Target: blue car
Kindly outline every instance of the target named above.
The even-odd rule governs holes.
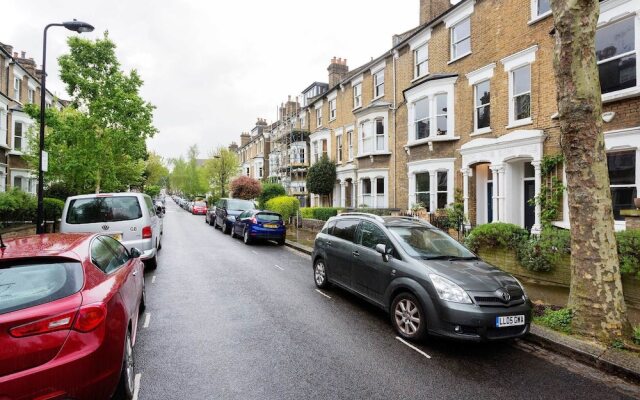
[[[286,236],[286,228],[281,215],[274,212],[263,210],[247,210],[237,216],[231,232],[232,237],[239,237],[243,239],[244,243],[248,245],[255,241],[260,239],[267,240],[275,240],[280,245],[284,245]]]

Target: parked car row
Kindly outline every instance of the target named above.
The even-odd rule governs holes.
[[[206,201],[202,200],[191,200],[177,196],[173,196],[173,200],[183,209],[195,215],[206,215],[207,209],[207,205]]]
[[[0,399],[6,399],[132,399],[134,391],[134,348],[139,318],[146,304],[144,268],[155,269],[162,239],[164,210],[161,199],[152,200],[149,196],[139,193],[113,193],[67,197],[62,215],[60,233],[16,238],[5,241],[0,257],[0,348],[6,351],[0,351]]]

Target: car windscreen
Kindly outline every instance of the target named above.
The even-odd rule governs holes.
[[[258,220],[263,221],[270,221],[268,222],[277,221],[281,221],[282,219],[280,215],[279,214],[271,213],[258,213],[256,216]]]
[[[6,313],[54,301],[66,297],[79,291],[83,284],[83,271],[80,263],[71,261],[53,261],[49,260],[41,261],[32,260],[30,261],[4,261],[0,263],[0,314]]]
[[[400,243],[404,250],[412,256],[426,259],[447,257],[458,258],[475,258],[475,255],[455,240],[445,233],[439,230],[424,226],[391,226],[387,228]]]
[[[85,224],[105,222],[112,222],[134,220],[142,217],[142,211],[139,204],[138,198],[134,196],[120,196],[116,197],[102,197],[78,199],[74,199],[70,201],[66,222],[70,224]]]
[[[229,199],[227,202],[227,209],[230,210],[242,211],[247,210],[254,208],[254,206],[253,202],[247,200]]]
[[[202,207],[206,207],[206,203],[204,202],[198,201],[194,203],[194,206]]]

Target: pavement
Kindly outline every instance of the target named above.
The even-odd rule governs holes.
[[[532,399],[623,399],[640,397],[638,387],[610,377],[571,361],[555,362],[555,355],[507,342],[477,344],[461,343],[432,338],[418,344],[403,342],[397,338],[384,312],[341,290],[320,291],[315,288],[309,255],[270,243],[249,246],[205,224],[203,216],[192,216],[168,200],[162,249],[157,270],[146,272],[147,307],[136,343],[136,399],[479,399],[511,398]]]

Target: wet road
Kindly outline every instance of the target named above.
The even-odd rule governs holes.
[[[613,387],[570,368],[556,364],[511,344],[469,344],[431,339],[413,348],[397,339],[385,313],[338,289],[322,292],[315,289],[309,257],[271,243],[249,246],[205,224],[203,216],[192,216],[167,199],[163,244],[157,270],[146,273],[147,305],[135,350],[139,399],[469,399],[618,399],[627,397]]]

